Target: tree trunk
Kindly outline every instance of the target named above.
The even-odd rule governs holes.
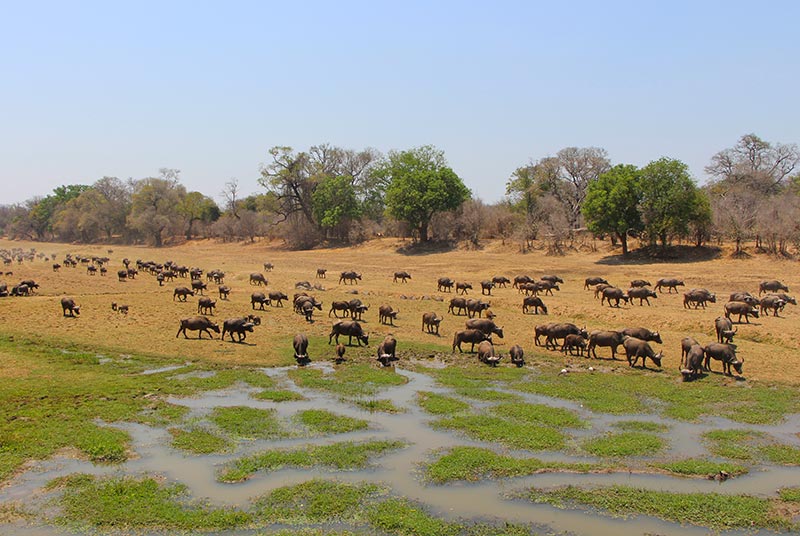
[[[419,227],[420,242],[426,242],[429,240],[428,231],[428,222],[426,221],[422,223],[421,223]]]
[[[617,233],[616,236],[619,240],[621,244],[622,248],[622,253],[623,255],[627,255],[629,251],[628,248],[627,235],[626,231],[625,233]]]
[[[664,232],[660,234],[660,236],[661,244],[663,248],[666,248],[667,244],[667,234],[668,233]]]
[[[162,232],[163,231],[159,230],[158,231],[154,231],[153,235],[155,248],[156,247],[162,247],[163,243],[162,236]]]

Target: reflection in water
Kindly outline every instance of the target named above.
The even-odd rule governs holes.
[[[79,472],[101,475],[141,475],[155,473],[186,485],[194,497],[209,499],[212,504],[245,507],[255,498],[279,487],[296,484],[315,478],[332,478],[354,482],[367,480],[388,484],[394,493],[425,504],[435,514],[445,518],[497,520],[546,526],[548,530],[597,535],[688,534],[707,534],[705,529],[676,525],[643,516],[622,520],[585,512],[563,510],[511,498],[515,492],[531,486],[544,487],[572,484],[583,486],[621,484],[656,490],[687,492],[745,493],[768,496],[781,487],[797,485],[800,480],[800,468],[764,467],[722,484],[706,480],[631,473],[580,474],[554,473],[479,483],[460,482],[440,486],[423,483],[419,463],[434,456],[434,451],[460,445],[487,446],[508,454],[497,446],[470,440],[450,432],[435,430],[427,425],[433,418],[416,406],[417,391],[448,392],[427,375],[398,369],[408,380],[407,384],[386,389],[378,396],[407,411],[398,414],[370,413],[327,393],[299,388],[286,376],[290,367],[263,370],[290,389],[303,394],[307,400],[277,403],[250,398],[258,390],[244,385],[206,393],[198,398],[170,398],[169,402],[190,408],[190,418],[203,419],[213,408],[245,405],[257,408],[274,408],[280,418],[287,419],[299,411],[319,408],[370,421],[370,429],[329,437],[241,441],[233,454],[198,456],[185,454],[169,447],[171,436],[166,430],[137,424],[114,424],[130,433],[136,457],[119,466],[102,466],[62,456],[37,464],[0,491],[0,503],[29,502],[33,496],[44,502],[49,495],[42,490],[47,482],[58,476]],[[363,471],[335,472],[324,469],[288,469],[267,473],[259,473],[243,483],[223,484],[215,480],[216,471],[229,460],[266,449],[295,447],[311,444],[326,444],[346,440],[360,441],[368,439],[403,439],[409,446],[379,458],[373,467]],[[592,425],[590,430],[572,430],[575,437],[611,430],[616,421],[642,419],[668,424],[671,449],[666,456],[677,459],[708,456],[699,438],[710,426],[740,429],[742,425],[719,419],[699,424],[681,422],[650,416],[615,416],[594,414],[571,402],[521,393],[527,401],[573,409]],[[799,442],[794,432],[800,423],[800,416],[794,416],[781,426],[756,427],[793,445]],[[556,452],[535,453],[538,458],[557,461],[595,461],[593,457]],[[15,534],[48,536],[65,533],[65,529],[46,527],[14,527]],[[333,370],[328,364],[312,364],[327,373]],[[511,452],[522,456],[531,454]]]

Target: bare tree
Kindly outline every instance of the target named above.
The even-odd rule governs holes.
[[[238,207],[239,198],[238,197],[239,190],[238,179],[234,177],[225,183],[225,187],[222,192],[223,197],[225,198],[226,204],[225,208],[228,213],[235,218],[239,220]]]
[[[754,134],[743,135],[735,146],[719,152],[712,157],[711,162],[705,169],[707,173],[720,182],[725,182],[731,184],[744,184],[762,194],[772,194],[777,193],[800,163],[800,151],[795,144],[768,143]]]

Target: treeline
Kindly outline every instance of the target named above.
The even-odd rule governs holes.
[[[104,177],[90,185],[62,185],[45,197],[33,198],[22,204],[0,206],[0,229],[6,237],[47,241],[149,243],[157,246],[198,237],[229,241],[282,238],[292,248],[311,248],[325,242],[354,243],[376,236],[402,236],[426,243],[429,239],[462,241],[477,247],[483,239],[496,238],[518,242],[523,250],[542,242],[552,254],[576,247],[589,236],[609,239],[627,254],[631,238],[642,244],[668,244],[683,240],[699,246],[710,241],[731,240],[740,254],[744,243],[752,240],[757,249],[784,254],[800,249],[800,175],[796,174],[800,153],[794,144],[769,143],[752,134],[743,136],[736,145],[714,154],[705,170],[713,179],[702,188],[697,185],[683,162],[665,157],[640,168],[630,165],[612,165],[604,149],[567,147],[556,154],[518,167],[507,181],[504,200],[491,205],[473,197],[459,176],[448,166],[443,153],[430,145],[383,155],[372,149],[358,151],[322,144],[301,152],[283,146],[270,149],[270,161],[262,166],[259,182],[265,193],[242,197],[236,179],[225,183],[222,207],[202,192],[189,191],[181,184],[179,170],[161,169],[158,176],[135,180]]]

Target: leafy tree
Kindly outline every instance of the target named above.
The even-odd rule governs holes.
[[[690,224],[697,219],[703,207],[702,196],[690,175],[687,164],[675,159],[663,158],[652,162],[640,170],[641,178],[642,198],[640,204],[640,209],[645,231],[653,244],[658,238],[665,247],[670,236],[687,236]]]
[[[44,239],[48,233],[52,233],[57,213],[71,200],[76,198],[89,187],[85,185],[63,185],[54,189],[53,193],[34,202],[29,213],[30,224],[38,239]]]
[[[394,151],[375,169],[374,174],[387,183],[385,200],[388,212],[397,219],[406,222],[419,233],[419,238],[421,242],[429,241],[428,228],[431,218],[435,213],[457,209],[470,196],[470,192],[463,182],[451,168],[447,166],[443,153],[432,146],[423,146],[409,150],[398,152]]]
[[[150,238],[155,246],[160,248],[163,244],[164,234],[166,230],[180,221],[180,216],[175,208],[179,205],[186,194],[185,188],[177,182],[177,173],[172,170],[161,170],[162,177],[142,179],[134,183],[134,192],[132,198],[132,209],[129,218],[129,225]]]
[[[195,222],[200,221],[207,223],[215,222],[220,216],[220,210],[216,203],[210,198],[197,191],[193,191],[187,193],[179,203],[176,208],[177,212],[183,218],[186,225],[186,229],[185,234],[186,240],[191,240],[193,233],[193,226]]]
[[[587,193],[582,206],[582,211],[589,230],[598,234],[611,233],[618,238],[622,246],[623,256],[628,253],[627,237],[630,232],[640,232],[644,227],[639,209],[639,205],[642,195],[639,170],[635,165],[617,165],[588,185]]]
[[[356,191],[351,178],[347,176],[340,176],[336,177],[327,177],[320,181],[312,195],[312,208],[315,220],[324,228],[337,230],[339,239],[346,239],[350,222],[357,219],[361,216],[361,204],[357,198]]]

